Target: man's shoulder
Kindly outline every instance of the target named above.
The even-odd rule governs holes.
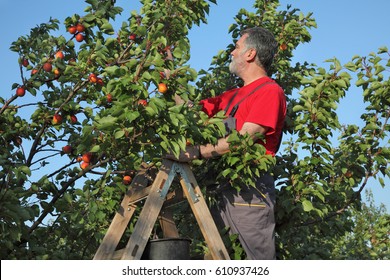
[[[254,103],[258,102],[262,102],[265,100],[280,100],[282,101],[286,99],[284,91],[281,86],[277,83],[273,81],[274,82],[269,82],[263,83],[263,86],[258,88],[248,99],[248,102],[252,102]]]
[[[268,77],[264,77],[264,78],[258,80],[252,84],[248,87],[246,89],[247,92],[253,91],[256,92],[271,92],[269,91],[275,92],[284,93],[284,92],[281,86],[274,80]]]

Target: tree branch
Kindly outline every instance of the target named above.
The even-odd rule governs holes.
[[[31,163],[34,156],[36,154],[36,150],[40,140],[41,140],[42,135],[43,135],[47,128],[48,124],[49,123],[45,122],[35,138],[30,150],[29,156],[26,162],[26,164],[29,168],[31,165]]]
[[[8,108],[9,104],[10,104],[18,97],[16,94],[14,95],[7,101],[5,103],[1,109],[0,110],[0,114],[1,114]]]
[[[62,196],[73,183],[83,176],[92,169],[108,162],[112,159],[109,158],[108,159],[101,161],[97,164],[89,167],[79,172],[79,174],[68,181],[62,184],[62,188],[59,190],[57,194],[53,196],[51,200],[48,204],[46,210],[45,208],[39,217],[31,226],[28,230],[28,234],[31,234],[42,222],[45,218],[51,211],[50,209],[54,206],[54,205]]]
[[[360,187],[358,191],[354,192],[353,196],[349,199],[343,207],[335,211],[330,213],[326,216],[324,218],[320,218],[305,222],[298,225],[295,227],[307,226],[315,224],[320,222],[327,221],[334,217],[343,213],[344,213],[351,204],[356,201],[356,200],[360,195],[363,190],[367,185],[369,178],[375,175],[378,171],[377,171],[372,174],[366,174],[364,181]]]
[[[53,154],[39,159],[34,162],[31,163],[31,167],[32,166],[41,161],[55,156],[60,153],[55,153],[57,154]]]

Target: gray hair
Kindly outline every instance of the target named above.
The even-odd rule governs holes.
[[[256,63],[260,66],[264,68],[266,72],[268,72],[273,62],[274,57],[277,51],[278,44],[273,35],[269,30],[259,27],[249,28],[241,31],[241,36],[247,33],[247,37],[245,41],[245,45],[247,49],[252,48],[256,50]]]

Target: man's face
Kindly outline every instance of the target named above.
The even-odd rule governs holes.
[[[229,64],[229,68],[230,72],[240,77],[240,73],[245,69],[246,62],[245,55],[247,51],[247,49],[245,45],[245,40],[248,35],[244,34],[237,42],[235,48],[231,53],[231,63]]]

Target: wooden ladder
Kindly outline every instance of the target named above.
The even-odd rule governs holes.
[[[94,256],[94,260],[107,260],[111,259],[134,260],[139,260],[142,256],[157,219],[160,217],[160,223],[165,237],[178,237],[179,234],[173,221],[173,213],[170,211],[165,211],[163,206],[172,201],[184,196],[186,197],[209,249],[212,259],[221,260],[225,260],[230,259],[224,244],[212,217],[192,171],[187,163],[180,163],[172,160],[164,159],[160,168],[151,186],[148,186],[148,180],[144,169],[138,172],[123,199],[119,209],[113,219],[103,240]],[[124,249],[116,251],[117,246],[128,224],[136,209],[136,203],[144,199],[146,199],[132,233]],[[181,189],[169,192],[170,187],[176,175],[179,175]]]

